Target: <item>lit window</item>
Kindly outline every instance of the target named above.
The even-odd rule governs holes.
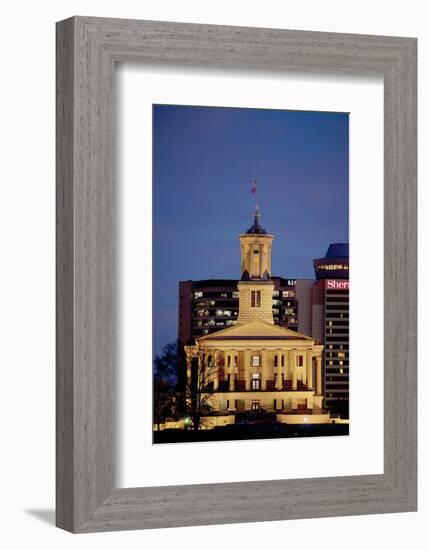
[[[259,367],[260,365],[260,356],[256,355],[252,356],[252,366],[255,367]]]
[[[343,374],[344,370],[345,369],[341,368],[339,370],[340,374]]]
[[[254,390],[259,390],[260,388],[260,375],[258,374],[254,374],[252,375],[251,384],[251,389]]]
[[[199,291],[200,292],[195,292],[194,294],[194,298],[197,298],[195,299],[203,297],[203,292]]]

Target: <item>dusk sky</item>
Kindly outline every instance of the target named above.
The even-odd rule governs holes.
[[[155,105],[153,112],[153,211],[154,351],[159,354],[163,345],[177,339],[178,281],[213,278],[239,278],[240,260],[239,234],[244,232],[252,225],[255,198],[250,186],[256,177],[262,227],[275,236],[272,252],[272,275],[290,278],[314,278],[312,259],[324,256],[330,242],[348,241],[348,114],[315,112]]]

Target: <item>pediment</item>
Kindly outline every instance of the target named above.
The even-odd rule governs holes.
[[[304,340],[311,341],[315,340],[311,337],[307,336],[287,328],[278,326],[264,321],[255,320],[247,323],[238,323],[235,325],[208,335],[198,338],[197,341],[242,340],[293,340],[300,341]]]

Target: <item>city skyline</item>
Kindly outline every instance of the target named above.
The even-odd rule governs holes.
[[[164,344],[177,338],[178,284],[180,280],[217,278],[234,279],[239,278],[239,234],[244,233],[252,223],[256,196],[250,192],[252,183],[256,178],[262,226],[275,236],[272,274],[289,278],[313,278],[313,259],[324,255],[331,242],[348,241],[348,136],[349,122],[347,113],[329,113],[156,105],[153,110],[153,154],[154,176],[153,180],[154,260],[153,271],[154,291],[154,350],[159,353]]]

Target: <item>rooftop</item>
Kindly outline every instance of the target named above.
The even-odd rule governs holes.
[[[258,205],[256,205],[253,224],[246,232],[246,234],[254,235],[266,235],[267,231],[261,227],[260,222],[260,214]]]

